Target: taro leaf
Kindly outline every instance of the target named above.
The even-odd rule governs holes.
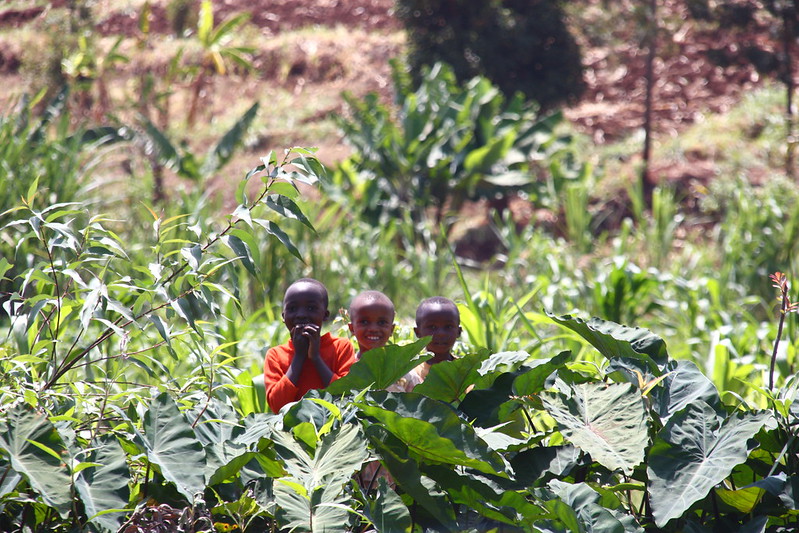
[[[470,355],[453,360],[432,365],[425,380],[414,388],[414,392],[426,395],[430,398],[447,402],[454,402],[465,394],[470,385],[473,385],[479,376],[477,371],[484,361],[485,357],[478,355]]]
[[[485,389],[474,389],[468,393],[458,407],[476,426],[486,428],[492,427],[509,421],[519,406],[519,402],[512,398],[513,394],[512,387],[514,381],[524,370],[518,370],[514,372],[502,373],[495,379],[490,387]]]
[[[274,432],[275,449],[285,464],[288,476],[277,480],[274,488],[276,501],[280,509],[280,518],[288,527],[306,531],[344,531],[348,512],[342,508],[349,500],[342,487],[361,466],[368,456],[365,438],[357,425],[347,424],[329,432],[317,446],[313,458],[288,432]]]
[[[364,507],[363,511],[365,515],[372,523],[377,532],[387,532],[406,531],[410,529],[411,525],[411,517],[407,508],[400,497],[393,489],[389,487],[385,479],[381,478],[378,481],[377,494],[374,499],[369,499]]]
[[[572,386],[571,398],[561,393],[543,393],[542,399],[546,409],[557,422],[561,432],[567,440],[591,455],[592,459],[612,470],[620,467],[626,475],[631,475],[635,467],[643,461],[645,448],[648,442],[648,435],[646,409],[640,393],[636,388],[628,384],[585,383]]]
[[[693,504],[706,496],[712,488],[729,475],[735,467],[744,462],[757,444],[751,439],[770,418],[770,414],[753,412],[735,413],[725,420],[709,404],[699,401],[688,405],[686,409],[674,415],[656,439],[649,453],[647,470],[651,506],[656,525],[661,528],[671,519],[680,517]]]
[[[270,413],[252,413],[243,420],[244,432],[236,438],[236,442],[248,445],[253,445],[263,438],[271,439],[271,436],[276,427],[281,425],[281,416]]]
[[[312,458],[290,433],[280,431],[273,433],[276,451],[285,464],[289,477],[310,491],[322,485],[340,485],[346,482],[360,467],[367,458],[366,442],[359,426],[347,424],[325,435],[317,447]]]
[[[661,338],[642,328],[633,328],[597,318],[593,318],[586,322],[581,319],[566,315],[558,317],[548,312],[548,316],[557,323],[574,331],[585,339],[591,344],[604,356],[610,360],[617,358],[633,360],[643,362],[656,377],[662,374],[660,368],[668,362],[668,356],[665,343]]]
[[[482,440],[477,437],[473,428],[460,419],[450,406],[417,393],[391,393],[383,391],[372,391],[367,397],[369,401],[355,401],[356,405],[367,415],[375,418],[391,433],[407,445],[412,455],[426,461],[437,463],[467,466],[486,473],[508,477],[505,464],[500,455],[488,447]]]
[[[292,429],[304,423],[308,423],[312,425],[315,433],[317,433],[329,422],[331,415],[331,409],[327,406],[332,406],[333,410],[338,408],[333,403],[334,399],[327,391],[311,390],[299,401],[282,410],[283,425],[282,429],[287,430]]]
[[[58,456],[64,456],[67,452],[59,435],[52,423],[44,416],[24,405],[18,405],[8,411],[5,423],[0,431],[0,451],[8,460],[13,471],[27,478],[31,488],[41,496],[43,502],[57,511],[63,519],[71,509],[72,498],[70,493],[71,481],[70,475],[63,461],[49,452],[54,453]]]
[[[760,501],[765,491],[764,489],[757,487],[742,488],[735,490],[731,490],[720,487],[716,487],[715,492],[720,501],[728,505],[745,514],[749,514]]]
[[[409,458],[407,446],[380,426],[374,425],[367,427],[366,433],[372,445],[393,478],[404,491],[412,497],[414,502],[422,507],[439,520],[450,524],[455,521],[455,515],[451,504],[440,491],[430,489],[422,482],[425,478],[419,470],[419,465],[413,458]]]
[[[669,418],[689,405],[701,401],[715,407],[721,404],[718,392],[715,386],[699,369],[694,362],[684,360],[670,361],[665,370],[668,374],[661,384],[652,391],[660,417],[663,424],[667,423]]]
[[[242,432],[242,428],[238,425],[236,415],[232,408],[218,400],[214,399],[201,410],[197,407],[190,410],[192,419],[198,420],[194,427],[195,434],[205,449],[206,455],[206,468],[205,475],[209,485],[214,485],[235,476],[241,468],[255,456],[254,452],[249,452],[245,445],[234,441]]]
[[[511,460],[511,464],[516,473],[516,480],[524,487],[539,485],[543,482],[554,477],[558,478],[568,475],[574,467],[580,464],[580,450],[572,445],[550,447],[535,447],[516,454]]]
[[[22,480],[22,476],[10,468],[12,466],[0,456],[0,500],[7,494],[14,490],[18,483]]]
[[[340,489],[331,485],[319,486],[309,493],[302,486],[286,478],[280,478],[275,481],[274,487],[275,501],[277,505],[277,518],[288,530],[312,533],[329,533],[344,532],[348,530],[347,524],[348,512],[340,507],[348,502],[349,498],[341,498]]]
[[[235,411],[228,405],[217,399],[212,399],[200,409],[199,405],[187,411],[191,419],[195,421],[193,425],[196,437],[205,446],[232,440],[242,433]]]
[[[370,350],[362,354],[361,359],[352,366],[348,374],[330,384],[325,390],[334,396],[354,390],[362,390],[371,387],[378,389],[385,389],[418,365],[432,356],[417,357],[427,344],[428,339],[424,338],[411,344],[405,345],[390,345]]]
[[[484,360],[477,372],[482,376],[495,372],[499,369],[505,372],[512,372],[530,358],[530,353],[523,351],[508,351],[491,354],[488,359]]]
[[[547,380],[555,370],[563,367],[571,355],[571,351],[564,351],[549,359],[539,359],[529,362],[521,368],[526,371],[516,379],[513,384],[513,391],[515,395],[522,396],[527,396],[539,393],[544,389]]]
[[[424,470],[449,496],[455,502],[464,505],[487,518],[516,526],[523,520],[531,520],[537,515],[542,513],[540,509],[526,500],[523,494],[491,484],[486,480],[467,474],[462,475],[445,466],[425,465]]]
[[[85,508],[89,521],[97,524],[112,531],[118,530],[125,516],[125,511],[108,512],[114,510],[124,510],[128,505],[130,494],[129,486],[130,474],[126,460],[126,455],[116,438],[110,435],[104,435],[99,437],[91,443],[90,452],[82,458],[83,462],[96,463],[100,466],[94,466],[83,469],[78,474],[75,481],[75,488]]]
[[[157,466],[166,480],[175,484],[179,492],[192,502],[196,493],[202,493],[205,487],[204,473],[206,465],[205,453],[192,428],[174,402],[167,393],[160,393],[152,402],[143,420],[143,434],[134,428],[142,442],[148,460]]]
[[[566,503],[575,510],[582,526],[580,531],[602,533],[623,533],[630,532],[643,533],[643,529],[632,516],[604,507],[600,503],[600,495],[585,483],[571,484],[555,479],[550,482],[550,489]]]

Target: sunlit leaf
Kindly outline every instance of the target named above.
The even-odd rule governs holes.
[[[592,459],[610,469],[620,469],[628,475],[632,474],[633,469],[643,461],[644,451],[648,444],[648,419],[644,403],[639,390],[630,385],[624,384],[585,383],[573,385],[569,395],[561,393],[542,393],[542,400],[548,412],[557,422],[561,432],[567,440],[591,455]]]
[[[707,495],[711,489],[729,475],[734,468],[745,461],[749,453],[756,445],[752,438],[771,418],[771,414],[758,412],[736,412],[725,419],[710,406],[701,401],[695,401],[672,417],[654,442],[648,457],[649,494],[656,525],[661,528],[672,519],[680,517],[690,506]]]

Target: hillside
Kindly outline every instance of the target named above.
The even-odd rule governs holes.
[[[403,54],[403,31],[392,13],[393,0],[225,0],[214,3],[216,22],[243,11],[250,14],[249,26],[234,39],[254,48],[252,72],[233,69],[226,76],[216,76],[202,93],[200,124],[192,128],[190,145],[203,146],[255,100],[264,104],[247,151],[254,156],[241,155],[230,170],[235,177],[266,150],[295,144],[318,146],[321,160],[332,163],[348,153],[329,116],[343,111],[342,90],[361,95],[374,90],[390,101],[391,87],[388,60]],[[689,21],[682,0],[663,2],[661,17],[665,22],[658,44],[659,57],[655,69],[655,131],[659,137],[673,137],[707,115],[724,113],[761,80],[751,66],[736,61],[721,67],[708,60],[708,50],[719,56],[747,43],[752,37],[705,29]],[[646,50],[640,47],[633,23],[617,24],[618,16],[602,0],[582,0],[571,4],[569,22],[582,48],[588,90],[580,104],[566,110],[566,117],[598,147],[621,140],[641,127],[644,104]],[[183,46],[185,63],[198,63],[200,51],[192,40],[172,37],[166,1],[151,2],[149,36],[139,30],[142,1],[112,2],[92,2],[91,22],[99,51],[109,49],[118,35],[124,37],[119,50],[129,59],[102,72],[114,109],[97,109],[98,98],[90,94],[87,115],[99,121],[98,113],[109,112],[124,118],[135,106],[136,86],[145,71],[164,77],[170,60]],[[57,2],[12,2],[0,9],[0,83],[13,89],[0,97],[0,109],[7,109],[22,93],[41,86],[48,80],[39,62],[46,61],[60,43],[52,31],[65,27],[65,1]],[[672,180],[708,179],[717,172],[712,155],[694,152],[688,158],[655,160],[657,174]],[[191,77],[176,78],[169,84],[168,113],[163,123],[178,133],[184,131]]]

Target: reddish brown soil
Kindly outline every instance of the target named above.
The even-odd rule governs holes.
[[[694,24],[686,23],[673,28],[665,28],[658,43],[658,59],[655,69],[657,80],[655,89],[654,126],[657,132],[674,132],[693,122],[699,113],[726,111],[736,102],[741,92],[750,88],[760,80],[752,67],[742,62],[736,62],[723,68],[712,63],[707,56],[708,50],[734,50],[754,38],[725,31],[701,31]],[[645,91],[646,50],[622,23],[614,40],[624,43],[612,49],[595,47],[582,43],[587,90],[581,103],[567,110],[567,116],[591,134],[597,143],[615,140],[641,126]],[[248,12],[252,23],[263,29],[265,37],[301,27],[342,25],[348,27],[380,30],[401,28],[393,13],[393,0],[220,0],[213,3],[218,21],[233,13]],[[138,11],[115,11],[97,23],[97,31],[104,35],[134,35],[138,30]],[[23,9],[0,11],[0,27],[15,27],[32,21],[46,12],[41,6]],[[163,2],[152,2],[151,33],[168,33],[169,27]],[[669,20],[686,20],[688,16],[682,0],[663,1],[662,11]],[[0,50],[0,72],[11,72],[18,68],[20,63],[13,50]],[[583,0],[584,5],[597,4],[601,0]],[[334,71],[322,77],[336,76]],[[57,7],[58,2],[52,2],[50,8]]]

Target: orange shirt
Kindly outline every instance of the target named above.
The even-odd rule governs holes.
[[[297,401],[311,389],[320,389],[325,387],[312,362],[308,360],[303,364],[298,385],[294,384],[286,375],[294,354],[293,344],[291,340],[287,344],[271,347],[266,353],[264,368],[264,376],[267,401],[271,410],[276,413],[285,405],[290,402]],[[347,374],[355,360],[353,344],[347,339],[333,336],[329,333],[325,333],[320,340],[320,356],[333,373],[331,382]]]

